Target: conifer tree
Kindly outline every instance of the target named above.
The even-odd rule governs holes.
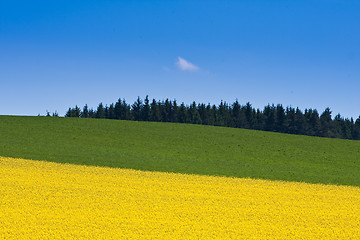
[[[136,101],[134,103],[131,108],[131,112],[132,114],[133,120],[137,121],[141,121],[142,119],[141,120],[142,115],[141,117],[141,112],[143,104],[141,99],[140,98],[139,96]]]
[[[243,124],[245,119],[242,113],[241,109],[241,105],[239,103],[237,99],[236,100],[232,106],[232,115],[234,126],[234,127],[239,128],[243,127]]]
[[[209,102],[207,106],[206,105],[206,110],[208,118],[208,125],[214,125],[215,123],[215,117],[214,119],[215,114],[214,114],[211,106]]]
[[[198,110],[202,123],[202,124],[207,125],[209,125],[208,119],[208,115],[206,111],[206,107],[205,104],[201,103],[203,104],[199,104],[198,106]]]
[[[96,114],[95,112],[92,108],[90,109],[89,110],[89,118],[95,118]]]
[[[150,107],[150,121],[156,122],[160,122],[161,121],[161,117],[160,113],[159,106],[155,99],[153,99],[151,104]]]
[[[320,126],[321,124],[320,131],[320,135],[324,137],[333,137],[333,132],[332,134],[331,127],[332,121],[330,108],[326,108],[324,112],[321,114],[320,119]]]
[[[150,108],[148,94],[145,98],[143,107],[142,112],[142,120],[145,121],[149,121],[150,119]]]
[[[190,106],[189,110],[189,114],[191,123],[195,124],[199,124],[203,123],[201,121],[200,115],[198,111],[196,106],[196,102],[194,101]]]
[[[163,121],[166,122],[170,122],[172,117],[172,105],[171,101],[168,100],[170,99],[166,99],[163,106],[162,117],[163,115]]]
[[[296,122],[295,109],[291,107],[287,107],[286,110],[286,132],[292,134],[296,134],[297,130]]]
[[[248,128],[252,129],[254,125],[254,119],[252,107],[250,103],[248,102],[247,102],[245,107],[244,108],[246,120],[247,124],[246,123],[247,128]]]
[[[360,115],[355,122],[354,125],[352,135],[352,139],[356,140],[360,140]]]
[[[178,117],[178,122],[181,123],[185,123],[189,122],[187,115],[187,109],[184,103],[181,103],[180,108],[179,106]]]
[[[172,104],[172,109],[171,122],[178,122],[178,118],[179,106],[178,107],[177,102],[175,99]]]
[[[104,118],[108,119],[109,117],[109,108],[106,104],[104,110]]]
[[[89,117],[89,113],[88,106],[86,103],[84,107],[83,108],[83,112],[82,110],[81,117],[84,118],[88,118]]]
[[[306,134],[306,133],[308,129],[307,123],[306,123],[304,114],[301,111],[297,106],[297,108],[295,112],[295,133],[298,134]]]
[[[275,129],[275,114],[274,105],[270,106],[269,103],[264,109],[264,113],[265,121],[264,130],[267,131],[274,131]]]
[[[256,122],[254,126],[254,129],[259,130],[264,130],[265,126],[265,118],[263,113],[258,109],[256,111],[255,117],[256,121],[254,122]]]
[[[132,114],[131,113],[131,109],[130,105],[126,103],[125,99],[123,99],[123,109],[124,107],[123,114],[123,119],[126,120],[132,120],[133,118]]]
[[[215,116],[215,125],[218,126],[225,126],[224,114],[225,112],[225,106],[222,100],[221,101],[219,105],[217,109],[216,107]]]
[[[115,119],[115,113],[114,104],[112,104],[114,103],[110,104],[108,111],[108,118],[111,119]]]
[[[96,118],[105,118],[105,114],[104,107],[102,103],[100,103],[97,108],[96,114]]]
[[[275,128],[277,132],[285,132],[285,110],[281,104],[278,104],[275,111],[276,113],[276,124],[275,122],[276,127]]]
[[[309,109],[309,117],[308,119],[311,131],[310,129],[309,133],[311,133],[308,135],[319,136],[320,136],[320,124],[319,115],[316,109],[312,110],[313,109]]]
[[[114,115],[115,119],[123,119],[121,118],[122,112],[122,102],[120,98],[119,98],[115,104],[114,109]]]

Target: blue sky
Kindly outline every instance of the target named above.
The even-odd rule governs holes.
[[[30,115],[45,114],[46,110],[52,112],[57,110],[62,116],[69,107],[88,105],[95,108],[100,102],[107,104],[116,102],[118,98],[124,98],[131,104],[139,95],[142,99],[147,95],[158,100],[169,98],[189,104],[193,101],[216,104],[223,100],[232,104],[237,98],[242,105],[249,101],[254,107],[262,109],[267,104],[279,104],[302,108],[315,108],[322,112],[326,107],[330,107],[334,116],[338,113],[345,117],[357,118],[360,114],[360,1],[350,0],[278,1],[215,1],[211,0],[203,1],[124,1],[38,1],[0,0],[0,115]]]

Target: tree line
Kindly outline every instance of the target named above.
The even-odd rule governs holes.
[[[141,121],[167,122],[199,124],[259,130],[302,135],[337,138],[360,140],[360,115],[356,120],[345,118],[338,114],[332,119],[330,108],[326,108],[321,114],[315,109],[307,109],[303,112],[298,108],[288,107],[284,108],[281,104],[275,105],[266,105],[263,110],[253,108],[249,102],[242,106],[237,100],[231,104],[221,101],[220,105],[213,105],[193,102],[189,106],[182,103],[179,105],[176,100],[157,101],[153,98],[151,103],[147,95],[143,101],[140,97],[131,105],[126,103],[125,99],[118,99],[118,101],[109,105],[104,106],[101,102],[96,109],[90,108],[86,105],[81,109],[77,106],[68,109],[65,117],[98,118]]]

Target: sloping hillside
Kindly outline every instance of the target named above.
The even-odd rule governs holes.
[[[69,163],[149,170],[210,175],[218,175],[292,181],[301,181],[313,183],[339,184],[360,186],[360,141],[354,141],[282,134],[241,129],[185,124],[142,122],[110,120],[42,117],[30,117],[0,116],[0,156],[24,158]]]

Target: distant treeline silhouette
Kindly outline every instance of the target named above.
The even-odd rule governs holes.
[[[154,99],[150,102],[148,96],[143,100],[139,98],[131,105],[127,104],[125,100],[120,99],[114,104],[107,105],[99,104],[96,110],[90,108],[86,105],[81,109],[77,106],[68,109],[65,117],[99,118],[142,121],[165,122],[187,123],[251,129],[293,134],[359,140],[360,138],[360,115],[356,120],[344,118],[339,114],[332,118],[330,108],[326,108],[321,116],[316,109],[307,109],[303,112],[298,108],[288,107],[284,108],[281,104],[265,106],[263,110],[253,108],[249,102],[244,105],[239,104],[238,100],[231,104],[222,101],[218,106],[207,104],[198,104],[194,101],[191,105],[178,104],[176,100],[157,101]]]

